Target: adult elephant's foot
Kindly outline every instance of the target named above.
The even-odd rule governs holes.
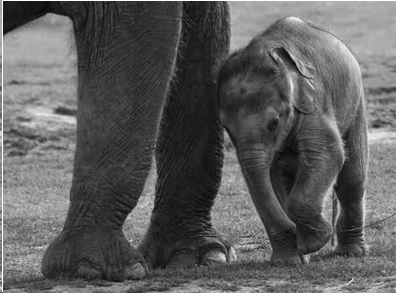
[[[304,255],[315,252],[319,250],[330,240],[333,230],[331,225],[320,215],[318,216],[313,216],[308,219],[303,221],[299,219],[296,222],[297,246],[298,250],[300,254]]]
[[[208,265],[221,264],[235,261],[236,257],[235,250],[227,242],[223,240],[213,228],[207,226],[197,227],[196,223],[188,227],[187,220],[181,225],[164,225],[165,222],[152,221],[150,227],[141,243],[139,244],[138,249],[143,255],[149,268],[154,269],[160,267],[188,267],[200,265]]]
[[[135,248],[131,247],[129,243],[125,238],[121,229],[117,230],[113,230],[109,228],[98,228],[92,229],[86,229],[64,230],[49,246],[43,258],[41,270],[44,276],[48,278],[54,278],[64,276],[74,278],[81,277],[87,279],[106,279],[112,281],[122,281],[128,279],[139,279],[146,275],[148,269],[142,256]]]

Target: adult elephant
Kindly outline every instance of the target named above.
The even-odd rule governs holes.
[[[69,17],[73,23],[78,59],[78,94],[77,139],[69,209],[63,231],[48,247],[42,261],[42,272],[48,279],[64,275],[71,277],[101,278],[117,281],[144,276],[150,268],[161,266],[180,266],[230,261],[232,248],[212,228],[210,212],[220,184],[223,155],[223,133],[214,104],[216,92],[212,69],[228,54],[230,29],[228,4],[220,2],[38,2],[4,2],[4,34],[47,13],[55,13]],[[158,176],[154,206],[148,231],[137,249],[130,246],[123,233],[122,226],[128,214],[136,206],[150,168],[154,149]]]

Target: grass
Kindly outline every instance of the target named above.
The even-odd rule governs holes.
[[[304,292],[310,288],[342,283],[346,283],[353,278],[353,286],[368,286],[377,279],[382,283],[386,277],[396,276],[396,240],[395,219],[366,228],[366,239],[372,250],[368,257],[350,259],[332,256],[329,245],[312,257],[310,264],[300,268],[273,267],[269,264],[270,250],[268,240],[250,199],[233,152],[227,152],[223,183],[214,207],[213,220],[215,227],[229,238],[236,248],[239,260],[233,264],[225,266],[195,268],[187,270],[158,270],[151,273],[149,278],[137,283],[127,282],[130,292],[162,291],[195,281],[196,286],[221,290],[234,291],[246,287],[266,287],[269,291],[273,286],[274,292],[296,292],[296,288]],[[41,259],[47,244],[61,231],[68,204],[67,194],[70,182],[71,174],[67,167],[73,162],[70,152],[53,150],[44,156],[30,155],[23,157],[5,157],[5,165],[10,167],[5,169],[5,229],[4,233],[5,263],[4,277],[5,289],[19,287],[40,290],[64,283],[69,287],[93,285],[89,282],[61,280],[56,282],[43,279],[39,269]],[[376,144],[371,147],[371,165],[367,201],[367,223],[375,222],[395,212],[392,195],[396,194],[396,178],[394,168],[396,157],[391,144]],[[137,207],[128,218],[124,228],[125,236],[136,245],[141,239],[148,224],[148,214],[152,207],[153,197],[152,186],[156,177],[152,174]],[[280,287],[274,280],[285,282]],[[107,290],[104,285],[100,290]]]
[[[155,270],[142,281],[129,281],[116,284],[104,281],[87,282],[82,280],[45,280],[40,273],[40,262],[46,247],[62,229],[68,206],[68,196],[72,173],[73,154],[75,146],[75,117],[56,114],[59,108],[64,110],[62,114],[72,113],[76,109],[75,88],[75,58],[70,46],[70,28],[55,18],[51,18],[49,27],[46,21],[6,36],[4,43],[4,201],[4,288],[6,292],[63,290],[70,292],[142,292],[173,290],[181,292],[231,291],[250,292],[254,290],[270,292],[321,292],[325,289],[356,291],[373,290],[387,292],[396,289],[396,218],[366,228],[366,239],[371,248],[368,257],[347,259],[332,256],[330,245],[313,255],[310,264],[299,268],[274,267],[268,262],[271,252],[268,239],[250,198],[233,150],[227,150],[221,188],[213,209],[213,225],[236,247],[238,262],[229,265],[175,270]],[[359,3],[355,2],[339,3],[242,2],[232,4],[232,49],[243,46],[255,35],[280,16],[294,15],[309,19],[332,30],[350,45],[361,63],[369,109],[369,123],[372,128],[396,128],[396,101],[394,85],[396,78],[396,41],[390,36],[396,29],[394,18],[396,7],[395,3]],[[396,193],[395,145],[388,143],[371,144],[370,166],[367,196],[366,223],[370,224],[395,213],[394,197]],[[141,240],[149,222],[148,215],[153,207],[155,175],[152,171],[138,205],[128,217],[124,227],[125,236],[135,245]],[[327,215],[331,214],[327,203]]]

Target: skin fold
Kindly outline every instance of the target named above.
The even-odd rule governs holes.
[[[347,47],[335,36],[313,25],[294,17],[289,17],[278,21],[256,37],[245,47],[231,54],[221,67],[218,77],[218,104],[222,123],[234,144],[244,177],[255,205],[269,236],[273,250],[271,262],[296,266],[308,262],[308,255],[322,248],[330,239],[333,227],[322,217],[323,201],[325,196],[335,190],[341,207],[335,228],[338,240],[336,253],[351,256],[363,256],[367,249],[363,236],[364,216],[364,200],[368,153],[366,112],[360,68],[355,58]]]
[[[169,266],[175,267],[227,262],[236,259],[233,250],[212,227],[210,214],[220,183],[223,160],[223,132],[215,104],[217,91],[213,70],[228,54],[230,34],[229,7],[224,2],[4,2],[4,34],[49,12],[67,16],[72,19],[78,60],[78,91],[77,140],[69,209],[63,230],[47,249],[42,261],[42,272],[48,279],[62,276],[119,281],[143,277],[150,268]],[[156,186],[155,203],[148,231],[137,249],[133,248],[125,238],[121,228],[127,216],[136,205],[151,166],[153,154],[156,161],[158,177]]]

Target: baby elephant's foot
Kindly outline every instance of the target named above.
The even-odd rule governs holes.
[[[360,257],[366,255],[368,251],[368,247],[365,243],[363,235],[363,228],[345,228],[341,225],[337,225],[337,244],[336,248],[334,252],[339,255],[350,257]]]
[[[296,241],[296,237],[295,230],[292,231],[279,233],[274,233],[269,235],[272,245],[273,252],[270,260],[272,264],[277,265],[297,266],[309,263],[309,256],[300,254],[297,248]]]
[[[332,226],[319,215],[303,221],[297,221],[296,225],[297,235],[297,244],[298,252],[303,255],[315,252],[321,249],[330,239],[333,231]]]
[[[338,242],[336,247],[334,251],[335,253],[336,254],[349,257],[360,257],[365,256],[368,252],[369,249],[364,240],[363,237],[362,237],[358,239],[346,239],[349,240],[350,241],[344,241],[347,240],[339,237],[339,236],[337,243]]]
[[[336,254],[349,257],[361,257],[366,255],[368,251],[368,246],[363,244],[363,245],[354,244],[351,244],[347,245],[337,245],[337,246],[334,251],[335,253]]]

